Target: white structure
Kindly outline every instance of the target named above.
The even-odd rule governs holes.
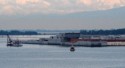
[[[55,36],[51,36],[50,38],[41,38],[38,40],[29,40],[24,42],[26,43],[37,44],[41,44],[56,45],[73,45],[71,44],[78,46],[87,46],[91,47],[91,46],[95,47],[99,46],[97,47],[106,46],[108,45],[109,46],[123,45],[121,46],[125,45],[125,36],[123,35],[82,35],[79,33],[61,33]]]

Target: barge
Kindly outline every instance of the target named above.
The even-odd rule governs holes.
[[[98,47],[113,46],[124,46],[125,44],[125,36],[121,36],[107,35],[105,36],[104,34],[103,36],[99,35],[83,35],[79,33],[61,33],[55,36],[52,36],[48,38],[41,38],[38,40],[32,40],[22,41],[23,44],[34,44],[49,45],[54,45],[67,46],[71,46],[73,43],[74,46],[78,46],[91,47]]]

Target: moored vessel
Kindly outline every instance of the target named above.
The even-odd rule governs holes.
[[[12,40],[8,34],[7,36],[7,48],[8,46],[11,47],[19,47],[23,46],[20,42],[19,40]]]

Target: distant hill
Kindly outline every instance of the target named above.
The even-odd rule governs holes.
[[[20,18],[26,19],[24,18],[28,19],[30,19],[34,18],[32,19],[37,18],[35,19],[40,18],[40,19],[43,18],[72,18],[85,17],[85,18],[88,17],[96,17],[94,16],[98,17],[102,16],[100,17],[107,16],[105,17],[110,16],[121,16],[119,17],[124,16],[125,18],[125,7],[118,7],[120,8],[115,8],[107,10],[101,10],[95,11],[81,12],[66,14],[61,14],[63,15],[59,14],[47,14],[49,15],[45,14],[36,14],[38,13],[34,14],[31,14],[26,16],[22,15],[18,15],[17,17],[15,14],[15,16],[17,19]],[[4,16],[0,16],[0,18],[9,18],[12,16],[6,16],[8,17]]]
[[[104,17],[108,18],[106,17],[125,17],[125,7],[119,7],[121,8],[117,8],[106,10],[94,11],[84,12],[74,13],[66,15],[63,16],[69,17],[73,17],[73,18],[77,17],[88,18],[95,18],[93,17],[99,18],[97,17],[101,18],[100,17],[106,18]]]
[[[85,29],[111,29],[124,28],[125,26],[125,7],[119,7],[121,8],[116,8],[107,10],[93,11],[85,12],[81,12],[69,14],[38,14],[40,13],[36,14],[25,15],[5,16],[0,16],[0,22],[4,22],[5,23],[1,24],[1,28],[9,29],[13,26],[13,29],[23,29],[23,28],[26,29],[49,29],[47,30],[55,29],[53,30],[60,29],[64,29],[64,30],[68,29],[72,30]],[[24,26],[26,25],[29,25],[29,27]],[[14,27],[13,25],[14,23],[15,25]],[[6,27],[7,25],[8,27],[8,28]],[[16,26],[17,24],[17,28]],[[33,24],[30,24],[31,23]],[[19,28],[18,27],[19,25]],[[21,26],[23,27],[20,27]]]

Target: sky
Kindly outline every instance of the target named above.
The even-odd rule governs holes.
[[[125,27],[124,10],[122,10],[118,8],[125,7],[125,0],[0,0],[0,29],[44,29],[59,30],[63,30],[70,29],[74,30],[85,29],[108,29],[123,28]],[[119,13],[120,11],[120,15]],[[104,14],[105,13],[107,14]]]

